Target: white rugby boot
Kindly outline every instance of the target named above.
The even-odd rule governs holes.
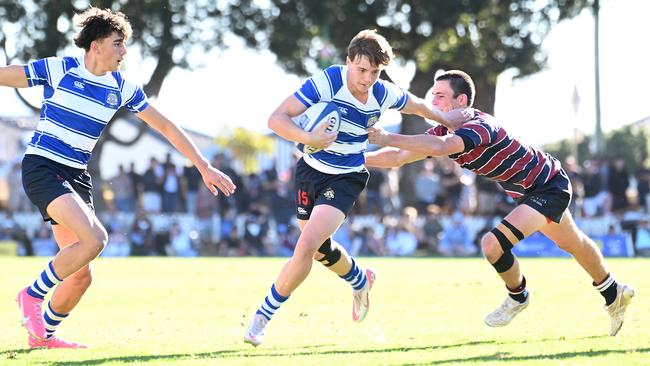
[[[244,335],[244,341],[256,347],[261,344],[264,340],[264,334],[265,328],[269,320],[262,314],[256,313],[253,318],[251,322]]]
[[[635,290],[630,286],[623,284],[617,284],[617,295],[615,301],[611,304],[605,307],[611,320],[609,336],[615,336],[623,325],[626,307],[631,303],[631,299],[635,294]]]
[[[520,303],[508,296],[499,307],[485,317],[485,322],[488,326],[495,327],[501,327],[505,326],[511,322],[514,317],[522,311],[529,305],[530,299],[530,293],[529,293],[524,303]]]
[[[367,281],[363,288],[358,291],[353,291],[353,298],[352,317],[353,321],[358,322],[363,321],[367,314],[370,306],[369,293],[373,286],[376,278],[376,274],[370,269],[366,269],[366,273],[365,271]]]

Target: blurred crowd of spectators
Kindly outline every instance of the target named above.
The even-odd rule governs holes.
[[[109,179],[99,192],[105,202],[105,208],[97,212],[109,232],[109,243],[103,256],[156,255],[194,256],[207,255],[234,256],[290,256],[300,233],[296,223],[291,172],[277,172],[274,166],[257,174],[241,175],[231,167],[226,156],[219,154],[212,159],[213,165],[230,176],[238,188],[235,195],[214,197],[205,187],[197,170],[190,166],[178,167],[168,158],[161,162],[152,157],[146,171],[137,172],[132,165],[128,167],[119,166],[117,175]],[[481,236],[513,208],[515,203],[494,183],[463,170],[448,159],[430,159],[422,162],[411,187],[400,187],[400,170],[372,170],[367,187],[347,221],[336,233],[334,239],[354,255],[381,256],[411,256],[415,255],[468,256],[479,255],[478,243]],[[650,231],[647,218],[650,199],[650,169],[644,167],[629,173],[622,159],[593,159],[580,166],[570,158],[562,164],[572,179],[574,195],[570,208],[578,223],[607,218],[607,225],[592,225],[586,232],[590,234],[618,231],[631,235],[637,255],[650,255]],[[0,215],[4,215],[0,235],[0,242],[16,241],[19,254],[50,256],[56,253],[57,247],[48,227],[25,196],[22,187],[19,163],[14,163],[3,177],[9,188],[8,200]],[[414,204],[406,207],[404,195],[407,191],[414,195]]]

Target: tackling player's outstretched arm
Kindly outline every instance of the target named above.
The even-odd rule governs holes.
[[[407,114],[415,114],[427,119],[436,121],[448,128],[452,130],[456,130],[462,125],[470,120],[474,117],[474,112],[473,108],[460,108],[451,110],[448,112],[444,112],[438,108],[430,105],[423,99],[408,93],[408,100],[401,112]]]
[[[325,132],[328,124],[322,123],[315,128],[310,132],[305,131],[292,122],[291,118],[299,115],[307,109],[304,104],[293,95],[291,95],[282,102],[270,116],[268,120],[268,127],[272,130],[279,136],[287,140],[318,148],[325,148],[334,142],[337,136],[337,132]]]
[[[20,65],[11,65],[9,66],[0,67],[0,86],[6,86],[16,88],[25,88],[29,86],[27,78],[25,71],[24,66]]]
[[[205,185],[214,195],[218,194],[217,188],[227,196],[235,192],[236,187],[228,176],[212,166],[203,156],[199,151],[196,146],[184,131],[153,107],[150,105],[137,115],[137,116],[160,133],[177,149],[194,164],[201,174]]]
[[[370,128],[368,132],[369,141],[374,144],[381,146],[390,146],[427,156],[446,156],[464,151],[464,142],[462,138],[453,134],[446,135],[441,137],[427,134],[415,135],[407,135],[388,133],[384,130],[379,128]]]
[[[426,158],[428,155],[406,150],[404,150],[392,147],[386,147],[379,150],[365,153],[364,155],[366,160],[365,164],[367,167],[384,168],[400,167],[406,164]]]

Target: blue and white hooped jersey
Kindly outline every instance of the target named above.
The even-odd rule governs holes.
[[[326,149],[320,151],[314,154],[305,154],[303,158],[305,162],[315,169],[328,174],[340,174],[359,171],[363,170],[365,161],[364,154],[367,144],[367,129],[375,124],[383,112],[389,109],[402,110],[408,101],[408,94],[402,89],[388,81],[378,80],[369,91],[368,99],[365,104],[356,99],[348,89],[346,79],[348,68],[344,65],[334,65],[307,79],[299,90],[294,94],[307,108],[320,101],[333,101],[338,107],[341,114],[341,125],[336,141]]]
[[[29,86],[44,85],[44,99],[37,128],[24,154],[39,155],[73,168],[85,169],[94,147],[103,130],[119,108],[124,107],[135,113],[141,112],[148,107],[147,97],[141,88],[124,80],[119,71],[108,73],[103,76],[97,76],[86,70],[83,58],[63,57],[65,58],[51,57],[30,62],[24,67]]]

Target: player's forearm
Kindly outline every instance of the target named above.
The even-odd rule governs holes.
[[[386,147],[388,148],[383,148],[377,151],[369,152],[365,153],[366,165],[368,167],[384,168],[399,167],[404,165],[427,157],[427,154],[420,154],[409,151],[399,149],[392,147]]]
[[[194,166],[202,173],[210,164],[200,152],[189,136],[177,125],[170,121],[169,124],[164,126],[160,131],[175,148],[191,161]]]
[[[154,107],[150,105],[143,111],[138,114],[139,117],[161,134],[180,152],[194,164],[198,170],[202,173],[210,164],[203,156],[190,138],[182,129],[159,112]]]
[[[286,113],[276,113],[278,112],[272,114],[269,118],[268,123],[268,127],[272,130],[279,136],[286,140],[299,143],[307,144],[308,140],[308,133],[303,130],[294,124]]]
[[[429,135],[412,135],[392,134],[388,134],[386,138],[385,145],[395,147],[413,152],[419,154],[427,156],[440,156],[444,154],[442,152],[443,146],[441,141],[438,137]]]
[[[398,158],[399,154],[399,150],[395,148],[390,147],[386,148],[383,148],[377,151],[369,152],[365,152],[365,164],[367,167],[380,168],[388,168],[400,166]]]
[[[26,75],[25,76],[24,66],[20,65],[9,65],[11,66],[0,67],[0,86],[6,86],[16,88],[25,88],[29,86]]]
[[[409,100],[406,105],[402,112],[403,113],[411,114],[415,114],[428,119],[433,120],[444,125],[448,123],[445,118],[445,114],[436,107],[431,108],[423,99],[413,95],[409,93]]]

